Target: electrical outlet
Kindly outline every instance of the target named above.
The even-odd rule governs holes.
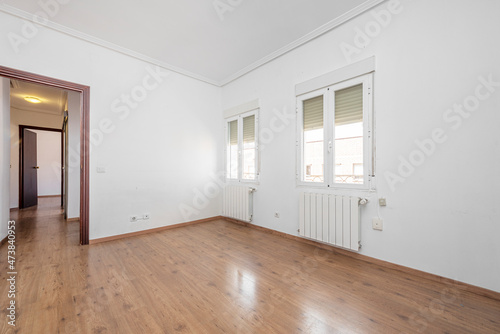
[[[143,219],[146,220],[150,219],[150,215],[148,212],[147,214],[143,214]]]
[[[134,215],[132,216],[130,216],[130,222],[137,222],[138,220],[138,216]]]
[[[279,212],[275,212],[274,217],[276,218],[280,218],[280,213]]]
[[[382,231],[383,229],[383,220],[380,218],[373,218],[372,221],[372,227],[375,231],[376,230]]]
[[[379,199],[379,205],[381,206],[385,206],[387,205],[386,198],[382,197],[380,198]]]

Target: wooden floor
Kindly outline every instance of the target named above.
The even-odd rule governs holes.
[[[78,222],[66,223],[62,218],[57,199],[41,199],[37,209],[30,209],[12,213],[17,222],[17,325],[14,330],[6,323],[7,287],[7,244],[1,247],[0,333],[288,333],[500,333],[500,302],[457,289],[451,284],[441,284],[336,254],[305,244],[224,221],[211,222],[89,246],[79,246]]]

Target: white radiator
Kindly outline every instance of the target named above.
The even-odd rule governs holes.
[[[301,193],[299,206],[300,216],[300,227],[299,234],[304,237],[356,251],[359,251],[360,245],[360,199],[363,204],[367,202],[357,197],[338,196],[330,194],[310,193]]]
[[[253,215],[253,193],[256,189],[246,186],[237,186],[229,185],[224,188],[223,195],[223,216],[247,222],[251,222]]]

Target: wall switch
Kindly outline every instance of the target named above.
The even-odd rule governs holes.
[[[384,197],[380,198],[379,199],[379,205],[381,206],[385,206],[387,205],[386,198],[382,198]]]
[[[275,212],[274,217],[276,218],[280,218],[280,216],[279,212]]]
[[[132,216],[130,216],[130,222],[137,222],[138,220],[138,216],[134,215]]]
[[[150,214],[143,214],[143,219],[146,220],[150,219]]]
[[[372,221],[372,227],[374,230],[378,230],[382,231],[383,229],[383,220],[380,218],[373,218]]]

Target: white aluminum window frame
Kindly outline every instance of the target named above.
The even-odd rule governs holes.
[[[259,136],[259,108],[230,117],[224,119],[224,125],[225,140],[224,159],[224,172],[226,183],[251,184],[256,184],[259,182],[260,170],[260,161]],[[250,116],[255,116],[255,124],[254,128],[255,134],[255,179],[243,179],[243,135],[243,119]],[[227,169],[228,165],[228,153],[230,144],[229,131],[229,124],[237,119],[238,139],[238,178],[228,178],[229,172]]]
[[[374,164],[373,129],[373,121],[374,117],[373,106],[373,73],[368,73],[330,85],[330,86],[297,96],[297,168],[296,177],[298,186],[303,186],[321,188],[362,190],[373,190]],[[335,141],[335,92],[359,84],[363,84],[363,184],[357,184],[335,183]],[[304,148],[303,113],[303,102],[320,95],[324,96],[323,116],[324,120],[324,182],[319,182],[305,181]]]

